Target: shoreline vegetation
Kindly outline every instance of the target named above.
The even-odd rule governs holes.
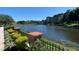
[[[33,21],[35,20],[27,21],[19,21],[15,22],[18,24],[25,25],[39,25],[40,24],[52,26],[53,25],[66,27],[71,28],[75,28],[79,29],[79,8],[76,8],[72,10],[67,10],[66,12],[54,15],[55,16],[47,16],[46,19],[39,21]]]
[[[8,51],[78,51],[79,49],[78,48],[73,48],[73,47],[67,47],[63,44],[62,43],[59,43],[54,41],[48,40],[48,39],[46,39],[45,37],[42,37],[43,38],[37,39],[35,42],[31,42],[29,43],[29,41],[24,40],[20,42],[20,41],[18,42],[19,43],[19,45],[17,45],[16,41],[18,37],[22,37],[24,35],[24,36],[29,37],[27,35],[25,35],[26,33],[22,32],[22,31],[18,32],[18,31],[16,31],[16,29],[14,30],[11,28],[5,30],[5,34],[7,38],[5,38],[6,39],[6,41],[5,41],[5,46],[6,48],[5,48],[5,51],[9,50]],[[25,44],[25,42],[29,43],[30,47],[27,46],[27,44]],[[13,35],[13,33],[16,33],[17,35]],[[27,40],[29,40],[29,38]],[[19,35],[19,34],[21,34]],[[9,40],[7,41],[7,40]],[[17,33],[18,33],[18,34]],[[7,35],[6,34],[7,34]],[[7,38],[8,38],[8,39]],[[25,42],[24,42],[25,41]],[[23,42],[23,43],[22,43]],[[24,43],[24,44],[23,44]],[[24,46],[23,46],[24,45]]]
[[[14,21],[14,20],[11,16],[7,15],[0,14],[0,26],[4,27],[5,29],[4,35],[5,33],[4,38],[5,36],[5,43],[4,41],[5,47],[5,51],[9,51],[7,50],[12,51],[75,51],[79,50],[79,48],[69,47],[65,47],[65,45],[59,43],[54,41],[51,41],[43,37],[40,39],[38,39],[34,42],[29,42],[29,37],[26,35],[27,34],[20,31],[16,31],[18,30],[12,28],[13,25],[13,28],[16,24],[25,25],[40,25],[41,24],[45,25],[54,26],[52,25],[59,26],[65,28],[69,28],[74,29],[75,28],[79,29],[79,8],[76,8],[72,10],[68,10],[64,13],[57,14],[53,16],[51,16],[45,17],[47,18],[41,21],[32,21],[34,20],[28,21],[16,21],[18,22]]]

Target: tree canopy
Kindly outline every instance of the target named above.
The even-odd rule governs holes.
[[[52,16],[54,17],[46,17],[46,19],[41,21],[43,22],[41,23],[45,24],[49,24],[62,25],[66,24],[75,23],[79,24],[79,8],[76,8],[72,10],[68,10],[64,13],[62,13]]]
[[[14,21],[12,17],[8,15],[0,14],[0,25],[11,25]]]

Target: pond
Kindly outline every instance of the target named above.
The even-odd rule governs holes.
[[[58,26],[54,26],[42,25],[17,25],[14,27],[19,27],[22,31],[27,32],[27,31],[30,32],[36,31],[41,32],[45,35],[44,36],[50,40],[53,40],[64,43],[64,44],[76,47],[79,47],[79,29],[71,29]]]

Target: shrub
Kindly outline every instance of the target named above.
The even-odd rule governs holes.
[[[10,29],[10,27],[4,27],[5,31],[6,30]]]
[[[15,31],[13,29],[9,29],[7,30],[9,33],[13,33]]]
[[[14,40],[15,39],[21,36],[21,33],[12,33],[11,36]]]
[[[9,35],[12,36],[15,34],[15,33],[14,32]]]
[[[26,42],[28,39],[28,37],[27,36],[22,36],[18,37],[15,41],[18,45],[19,44]]]
[[[18,37],[15,41],[16,45],[19,50],[27,50],[25,49],[27,45],[25,43],[28,39],[28,37],[26,36],[22,36]]]

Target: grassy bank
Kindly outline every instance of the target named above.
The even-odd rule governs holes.
[[[72,22],[68,23],[66,22],[65,21],[64,26],[70,27],[74,27],[79,26],[79,23],[77,22]]]

